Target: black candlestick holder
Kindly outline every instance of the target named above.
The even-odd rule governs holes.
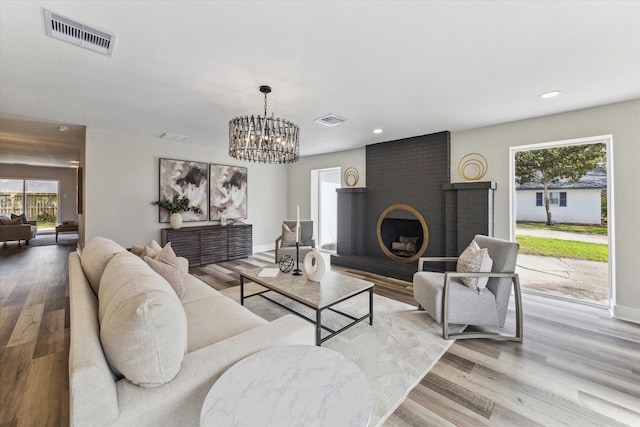
[[[296,267],[293,271],[293,275],[295,276],[299,276],[302,275],[302,270],[299,269],[299,242],[296,242]]]

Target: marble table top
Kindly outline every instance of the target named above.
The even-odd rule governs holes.
[[[349,359],[331,349],[307,345],[293,345],[272,347],[254,354],[238,362],[223,374],[213,385],[204,402],[201,414],[201,426],[261,426],[298,426],[311,427],[329,426],[333,427],[344,426],[362,427],[369,425],[372,412],[372,397],[370,385],[359,368]]]

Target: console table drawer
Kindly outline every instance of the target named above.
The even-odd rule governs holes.
[[[223,261],[228,259],[229,243],[229,234],[226,228],[221,227],[208,230],[203,230],[200,235],[201,257],[201,264],[208,264]]]
[[[241,258],[250,256],[252,252],[252,230],[250,227],[234,228],[237,226],[229,227],[229,253],[228,258],[231,259]]]

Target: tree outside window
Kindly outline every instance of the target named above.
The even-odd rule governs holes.
[[[606,163],[606,146],[602,143],[597,144],[574,145],[517,152],[515,158],[515,175],[517,184],[521,185],[530,182],[540,183],[543,187],[542,200],[546,211],[547,225],[552,225],[552,216],[551,205],[567,206],[566,193],[563,201],[562,194],[554,193],[556,198],[552,198],[552,194],[548,189],[549,184],[556,183],[563,179],[567,179],[572,182],[576,182],[589,171]]]

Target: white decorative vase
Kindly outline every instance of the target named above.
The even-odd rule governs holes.
[[[182,225],[183,221],[183,217],[182,217],[181,213],[175,212],[170,215],[170,224],[173,229],[180,229]]]
[[[303,269],[304,273],[310,281],[316,282],[320,282],[325,273],[325,263],[324,259],[320,253],[314,248],[305,255],[303,262]]]

